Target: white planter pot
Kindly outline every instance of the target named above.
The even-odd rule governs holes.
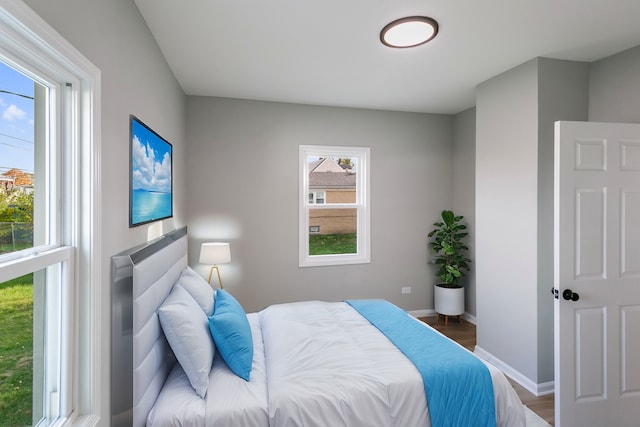
[[[464,314],[464,287],[454,288],[448,288],[435,285],[434,288],[434,301],[435,311],[440,314],[450,316],[455,316]]]

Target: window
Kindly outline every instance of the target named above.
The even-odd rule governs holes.
[[[310,191],[309,194],[309,204],[323,204],[325,203],[326,193],[325,191]]]
[[[0,315],[3,319],[14,314],[17,322],[11,329],[3,321],[3,341],[13,334],[14,348],[1,347],[0,359],[1,374],[13,382],[12,406],[0,406],[0,419],[13,425],[93,425],[98,422],[99,396],[98,380],[100,361],[99,326],[97,289],[92,289],[100,280],[97,196],[100,192],[97,164],[99,157],[99,71],[21,2],[8,2],[0,8],[0,103],[0,292]],[[1,363],[8,356],[20,361],[13,366],[24,368],[17,374]],[[0,389],[5,404],[5,391]]]
[[[20,283],[26,297],[16,301],[23,309],[13,311],[15,307],[3,306],[0,311],[3,320],[17,321],[18,329],[5,331],[22,337],[3,336],[4,341],[22,343],[11,350],[16,369],[4,365],[2,374],[8,378],[2,387],[11,386],[1,393],[13,402],[3,407],[8,413],[0,413],[0,418],[6,421],[18,416],[10,424],[50,424],[64,412],[59,400],[63,382],[62,373],[70,369],[60,357],[61,346],[69,345],[73,337],[61,332],[71,327],[62,316],[61,308],[71,306],[71,301],[64,298],[74,288],[74,276],[68,274],[69,265],[73,262],[73,249],[64,239],[63,218],[72,214],[61,204],[67,197],[70,184],[61,173],[63,162],[72,146],[64,142],[71,131],[61,122],[62,110],[55,105],[59,97],[61,106],[70,101],[70,90],[65,84],[57,84],[34,67],[23,67],[24,72],[17,71],[18,64],[11,66],[0,60],[0,132],[2,136],[0,173],[3,183],[0,194],[0,266],[19,265],[28,258],[31,263],[37,258],[39,265],[20,270],[20,278],[12,277],[2,284],[3,292],[17,290],[16,279]],[[56,123],[61,129],[60,137],[54,133],[52,123]],[[1,347],[0,352],[4,352],[7,347]]]
[[[304,145],[299,148],[300,201],[299,214],[299,263],[300,267],[364,263],[370,262],[369,187],[369,149],[361,147],[310,146]]]

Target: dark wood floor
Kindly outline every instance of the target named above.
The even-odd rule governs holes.
[[[458,321],[457,318],[450,318],[445,326],[444,316],[439,319],[435,316],[419,318],[423,321],[471,351],[474,350],[476,343],[476,329],[475,325],[465,320]],[[547,422],[553,426],[554,424],[554,398],[553,394],[541,397],[537,397],[514,381],[508,378],[523,403]]]

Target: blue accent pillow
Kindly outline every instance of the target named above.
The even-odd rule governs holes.
[[[246,314],[242,307],[232,295],[223,290],[216,290],[215,305],[213,315],[209,317],[209,328],[218,352],[229,367],[237,376],[249,381],[253,358],[253,346],[251,330]]]

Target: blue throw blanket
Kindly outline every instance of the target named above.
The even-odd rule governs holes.
[[[449,426],[454,427],[496,427],[496,420],[492,380],[488,368],[480,360],[443,336],[419,323],[400,308],[386,301],[380,300],[347,300],[349,304],[378,329],[408,357],[421,373],[424,383],[432,426],[437,427]]]

